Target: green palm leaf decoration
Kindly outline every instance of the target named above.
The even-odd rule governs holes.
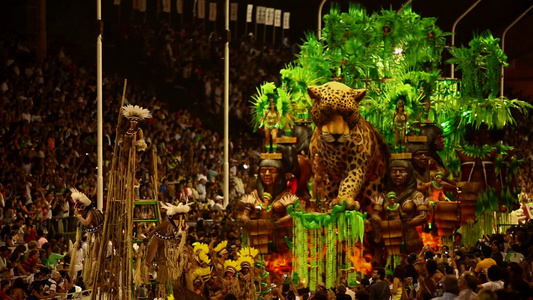
[[[318,40],[317,36],[313,33],[308,33],[301,47],[300,53],[296,55],[297,59],[296,64],[300,65],[303,68],[308,70],[316,75],[316,77],[321,79],[316,84],[322,84],[329,81],[332,77],[332,67],[326,55],[325,46]]]
[[[279,112],[281,117],[281,121],[280,128],[287,129],[291,128],[294,122],[294,118],[295,112],[291,103],[291,93],[281,88],[277,88],[276,91],[277,97],[276,106]]]
[[[307,113],[312,105],[312,101],[307,92],[307,87],[311,85],[315,85],[319,80],[313,72],[299,66],[295,66],[295,64],[290,64],[280,71],[282,86],[290,92],[290,101],[292,108],[297,112],[294,114],[298,115],[298,119],[303,119],[307,120]]]

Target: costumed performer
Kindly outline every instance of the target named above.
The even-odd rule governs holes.
[[[277,133],[280,126],[281,120],[280,114],[276,107],[276,104],[273,99],[269,99],[270,101],[268,110],[266,110],[261,121],[261,127],[264,127],[265,135],[265,141],[266,153],[271,152],[275,153],[277,148]]]
[[[187,287],[191,290],[197,289],[193,286],[195,285],[194,280],[198,278],[194,275],[196,270],[199,269],[206,268],[211,266],[211,260],[208,255],[209,253],[209,247],[206,243],[196,242],[192,245],[193,247],[191,255],[192,259],[189,261],[188,270],[186,275]]]
[[[102,212],[96,208],[96,207],[86,195],[75,188],[70,188],[71,196],[75,203],[75,215],[79,221],[85,228],[85,232],[90,235],[87,240],[88,240],[91,246],[87,248],[92,250],[89,252],[92,261],[96,261],[100,247],[101,233],[104,226],[104,217]]]
[[[392,119],[393,126],[395,134],[395,147],[397,151],[401,145],[402,148],[405,144],[405,139],[408,121],[408,116],[405,111],[404,100],[398,100],[397,107],[394,112]]]
[[[187,232],[186,215],[190,210],[190,206],[181,203],[177,206],[167,203],[162,203],[162,208],[166,209],[166,218],[147,235],[142,241],[146,242],[150,241],[146,254],[145,265],[150,266],[157,254],[158,270],[162,273],[158,275],[158,281],[165,282],[171,279],[176,279],[182,275],[185,265],[187,264],[184,249]],[[172,264],[167,264],[167,260],[173,262]],[[144,276],[145,281],[148,276]],[[153,235],[155,237],[150,240]]]
[[[78,219],[80,224],[84,226],[87,234],[87,243],[88,241],[87,249],[92,249],[87,252],[88,256],[85,261],[83,268],[83,280],[86,286],[92,285],[94,276],[94,268],[93,267],[96,262],[98,257],[104,224],[104,217],[102,212],[98,210],[88,197],[83,193],[74,188],[70,188],[71,196],[75,203],[75,215]]]
[[[222,279],[223,287],[223,292],[225,295],[229,294],[233,294],[238,298],[236,299],[241,299],[241,291],[239,285],[239,281],[235,274],[240,271],[241,267],[238,261],[232,260],[230,259],[225,261],[224,266],[224,275]]]
[[[253,248],[245,247],[239,251],[239,257],[238,261],[241,267],[241,270],[239,274],[239,281],[240,289],[242,292],[242,299],[257,299],[255,291],[256,289],[254,282],[255,281],[254,268],[252,268],[255,263],[255,257],[259,254],[258,250]]]
[[[193,278],[194,287],[193,290],[196,294],[204,296],[203,293],[205,283],[208,281],[211,276],[212,271],[210,267],[205,267],[207,268],[198,268],[192,272]]]
[[[293,110],[289,93],[281,88],[277,88],[273,82],[266,82],[258,89],[258,93],[252,97],[251,103],[252,105],[252,112],[254,131],[262,127],[264,131],[265,143],[265,148],[267,153],[272,152],[276,152],[277,148],[277,140],[278,130],[281,128],[288,130],[293,121]]]
[[[213,263],[215,267],[217,274],[221,276],[223,275],[224,271],[225,262],[229,255],[229,253],[226,248],[229,241],[225,240],[224,240],[219,243],[214,247],[213,246],[217,239],[213,239],[210,244],[209,247],[209,252],[212,258]]]
[[[207,276],[207,275],[203,277],[204,287],[203,291],[203,295],[206,299],[211,300],[220,300],[224,299],[225,295],[224,293],[223,295],[223,286],[221,278],[215,274],[211,271],[210,275]]]
[[[153,117],[152,116],[149,110],[136,105],[135,106],[130,104],[123,107],[123,115],[130,121],[130,125],[128,129],[125,133],[122,140],[122,148],[121,152],[120,157],[121,166],[124,168],[127,164],[129,160],[130,151],[131,147],[135,147],[138,151],[144,151],[147,149],[147,145],[144,139],[144,135],[142,130],[137,123],[145,119]],[[132,170],[135,171],[135,168]]]
[[[429,198],[431,202],[446,201],[450,201],[450,199],[445,195],[444,190],[445,187],[456,189],[459,193],[460,189],[458,187],[445,181],[444,180],[444,173],[438,172],[435,176],[435,180],[434,180],[423,185],[423,187],[428,189],[430,193]]]

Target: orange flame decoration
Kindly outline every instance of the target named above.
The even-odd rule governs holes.
[[[371,262],[372,260],[372,255],[367,253],[362,258],[361,255],[361,249],[357,247],[354,247],[354,249],[355,255],[350,256],[350,260],[356,271],[364,273],[366,275],[370,275],[373,269]]]
[[[437,249],[438,246],[440,242],[440,237],[438,236],[434,236],[430,233],[423,232],[421,228],[422,227],[417,227],[417,229],[421,238],[423,242],[424,246],[428,246],[432,248],[433,249]]]
[[[290,260],[282,256],[280,256],[276,258],[271,258],[270,260],[266,260],[266,265],[265,270],[279,274],[290,273],[292,269],[291,265]]]

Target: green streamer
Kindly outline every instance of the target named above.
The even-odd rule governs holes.
[[[316,235],[315,230],[311,230],[310,233],[310,269],[309,282],[309,286],[310,290],[315,291],[316,291],[317,283],[316,269],[317,267],[316,260],[317,250],[316,239]]]

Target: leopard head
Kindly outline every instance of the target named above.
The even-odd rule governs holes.
[[[313,102],[311,109],[312,117],[317,129],[320,133],[322,140],[328,143],[345,143],[350,140],[350,129],[356,126],[360,118],[359,103],[364,97],[366,93],[366,89],[353,89],[339,82],[330,82],[319,86],[309,86],[307,90]]]

